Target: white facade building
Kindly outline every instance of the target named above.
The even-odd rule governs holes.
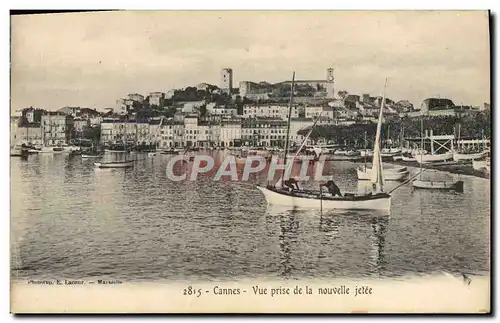
[[[279,118],[283,120],[287,120],[289,111],[289,107],[286,105],[245,105],[243,108],[243,117],[246,118],[266,117],[269,118]],[[300,108],[297,106],[291,106],[291,118],[298,118],[299,116]]]

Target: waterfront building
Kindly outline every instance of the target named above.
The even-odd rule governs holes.
[[[23,144],[41,146],[43,143],[42,137],[42,133],[40,123],[29,123],[21,124],[21,117],[12,117],[10,125],[10,145],[14,146],[17,144]]]
[[[146,145],[151,143],[151,136],[150,132],[149,121],[145,119],[139,119],[141,120],[131,121],[136,124],[135,125],[135,143],[138,145]]]
[[[186,146],[191,147],[197,147],[198,137],[199,132],[198,125],[198,117],[190,116],[186,116],[184,119],[184,141]]]
[[[154,106],[161,107],[163,106],[165,97],[165,93],[161,92],[151,92],[149,95],[148,101],[150,106]]]
[[[82,136],[84,131],[90,126],[90,124],[89,120],[81,118],[82,117],[77,117],[73,119],[74,123],[74,129],[76,133],[76,136]]]
[[[280,118],[270,118],[259,117],[255,118],[242,119],[242,142],[244,145],[261,146],[283,146],[286,137],[287,121]]]
[[[161,137],[161,126],[163,117],[157,117],[150,119],[148,123],[149,125],[149,141],[146,143],[150,145],[155,145],[156,147],[160,147]]]
[[[221,70],[220,77],[220,87],[225,93],[230,94],[232,93],[233,85],[233,70],[230,68],[225,68]]]
[[[42,140],[43,144],[49,146],[63,145],[67,145],[72,136],[74,129],[74,117],[55,112],[49,112],[41,116]]]
[[[232,147],[241,145],[242,137],[242,128],[241,119],[237,118],[231,118],[227,119],[223,119],[220,121],[219,140],[219,145],[223,147]]]

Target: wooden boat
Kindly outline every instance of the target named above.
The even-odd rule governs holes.
[[[62,153],[64,150],[64,148],[60,147],[51,147],[45,146],[40,149],[39,153],[49,153],[53,154],[58,153]]]
[[[485,158],[487,156],[488,152],[482,151],[484,152],[472,153],[454,153],[453,156],[453,160],[458,161],[467,161],[471,162],[473,160]]]
[[[102,156],[97,154],[93,155],[95,154],[82,154],[81,157],[85,159],[96,158],[101,158]]]
[[[133,167],[133,161],[118,161],[114,162],[97,162],[93,164],[98,168],[126,168]]]
[[[381,152],[381,156],[384,158],[389,157],[391,158],[397,155],[400,155],[401,153],[401,149],[397,148],[389,148],[385,149],[382,149]]]
[[[435,154],[415,155],[415,158],[418,163],[429,163],[442,162],[453,159],[453,153],[449,152],[448,153],[440,154]]]
[[[290,191],[283,186],[283,178],[274,186],[269,185],[265,187],[261,186],[257,187],[263,194],[268,204],[282,206],[298,208],[333,209],[364,210],[377,210],[390,212],[391,202],[391,196],[383,191],[384,177],[383,172],[382,161],[380,153],[380,143],[381,129],[385,99],[385,87],[377,128],[373,160],[373,173],[372,182],[377,189],[377,192],[362,195],[347,193],[340,197],[335,197],[327,195],[323,195],[323,191],[307,191],[303,190],[295,191]],[[300,151],[309,137],[317,122],[321,118],[321,114],[316,120],[309,131],[298,151]],[[288,132],[286,136],[285,151],[287,151],[289,136]],[[292,79],[291,89],[295,88],[294,87],[295,72]],[[290,97],[290,106],[292,105],[293,91]],[[288,122],[290,122],[290,112],[289,114]],[[283,170],[283,176],[287,173]]]
[[[405,170],[397,169],[384,169],[384,180],[391,181],[402,181],[408,178],[409,172],[408,170],[404,169]],[[357,168],[357,174],[358,180],[371,180],[373,173],[372,169],[368,168],[365,168],[361,166],[361,167]]]
[[[277,188],[272,186],[264,187],[256,186],[264,195],[268,203],[274,205],[300,208],[329,209],[371,210],[377,210],[386,211],[390,210],[391,200],[391,196],[385,193],[358,195],[346,193],[343,197],[332,197],[318,191],[299,191],[291,192],[287,189]]]
[[[416,158],[412,157],[408,157],[403,155],[401,159],[402,161],[407,162],[416,162]]]
[[[463,192],[464,181],[434,181],[420,180],[417,180],[413,181],[413,188],[424,189],[447,190],[453,190],[459,192]]]
[[[401,155],[397,156],[394,156],[392,157],[394,161],[401,161],[403,158],[403,156]]]

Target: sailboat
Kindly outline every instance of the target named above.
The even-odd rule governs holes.
[[[406,167],[402,166],[404,167],[400,167],[388,168],[384,169],[384,179],[388,181],[401,181],[405,180],[408,176],[409,172]],[[368,168],[366,159],[367,155],[365,153],[364,161],[364,165],[357,168],[357,174],[358,180],[371,180],[374,171],[373,168]],[[366,131],[365,134],[365,152],[367,147]]]
[[[414,180],[412,184],[413,187],[419,189],[423,189],[446,190],[454,190],[458,192],[463,192],[463,187],[464,181],[431,181],[422,179],[423,168],[423,163],[420,163],[420,176],[418,180]],[[423,156],[424,147],[423,126],[423,119],[421,119],[421,140],[420,157]]]
[[[264,195],[268,204],[282,206],[300,208],[333,209],[364,210],[369,210],[390,211],[391,203],[391,196],[383,191],[384,178],[380,148],[380,140],[381,128],[385,98],[385,89],[377,127],[376,140],[374,149],[373,164],[372,182],[375,188],[375,192],[362,195],[347,193],[340,197],[334,196],[325,196],[322,191],[305,190],[291,191],[283,186],[283,182],[288,169],[293,164],[293,160],[287,166],[285,157],[285,163],[287,170],[283,170],[283,176],[277,184],[264,187],[256,186]],[[311,133],[316,123],[314,123],[298,151],[302,149]],[[289,108],[291,107],[295,76],[293,72],[292,85],[292,91]],[[288,148],[288,144],[289,138],[287,134],[285,145],[285,152]]]
[[[124,153],[125,157],[123,161],[117,161],[99,162],[95,162],[94,165],[98,168],[128,168],[133,167],[133,160],[127,160],[127,157],[128,153],[126,147],[126,141],[124,138],[123,142],[123,146],[125,151]]]

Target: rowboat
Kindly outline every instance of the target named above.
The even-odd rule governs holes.
[[[478,159],[481,159],[487,156],[488,153],[486,152],[480,152],[476,153],[472,153],[468,154],[464,153],[454,153],[453,155],[453,159],[456,161],[470,161]]]
[[[126,168],[133,167],[133,161],[123,161],[119,162],[97,162],[93,164],[98,168]]]
[[[447,190],[453,190],[459,192],[463,192],[464,181],[430,181],[420,180],[417,180],[413,181],[413,188],[424,189]]]
[[[441,162],[453,159],[453,153],[449,152],[448,153],[440,154],[431,154],[419,155],[415,155],[415,158],[418,163],[428,163]]]

